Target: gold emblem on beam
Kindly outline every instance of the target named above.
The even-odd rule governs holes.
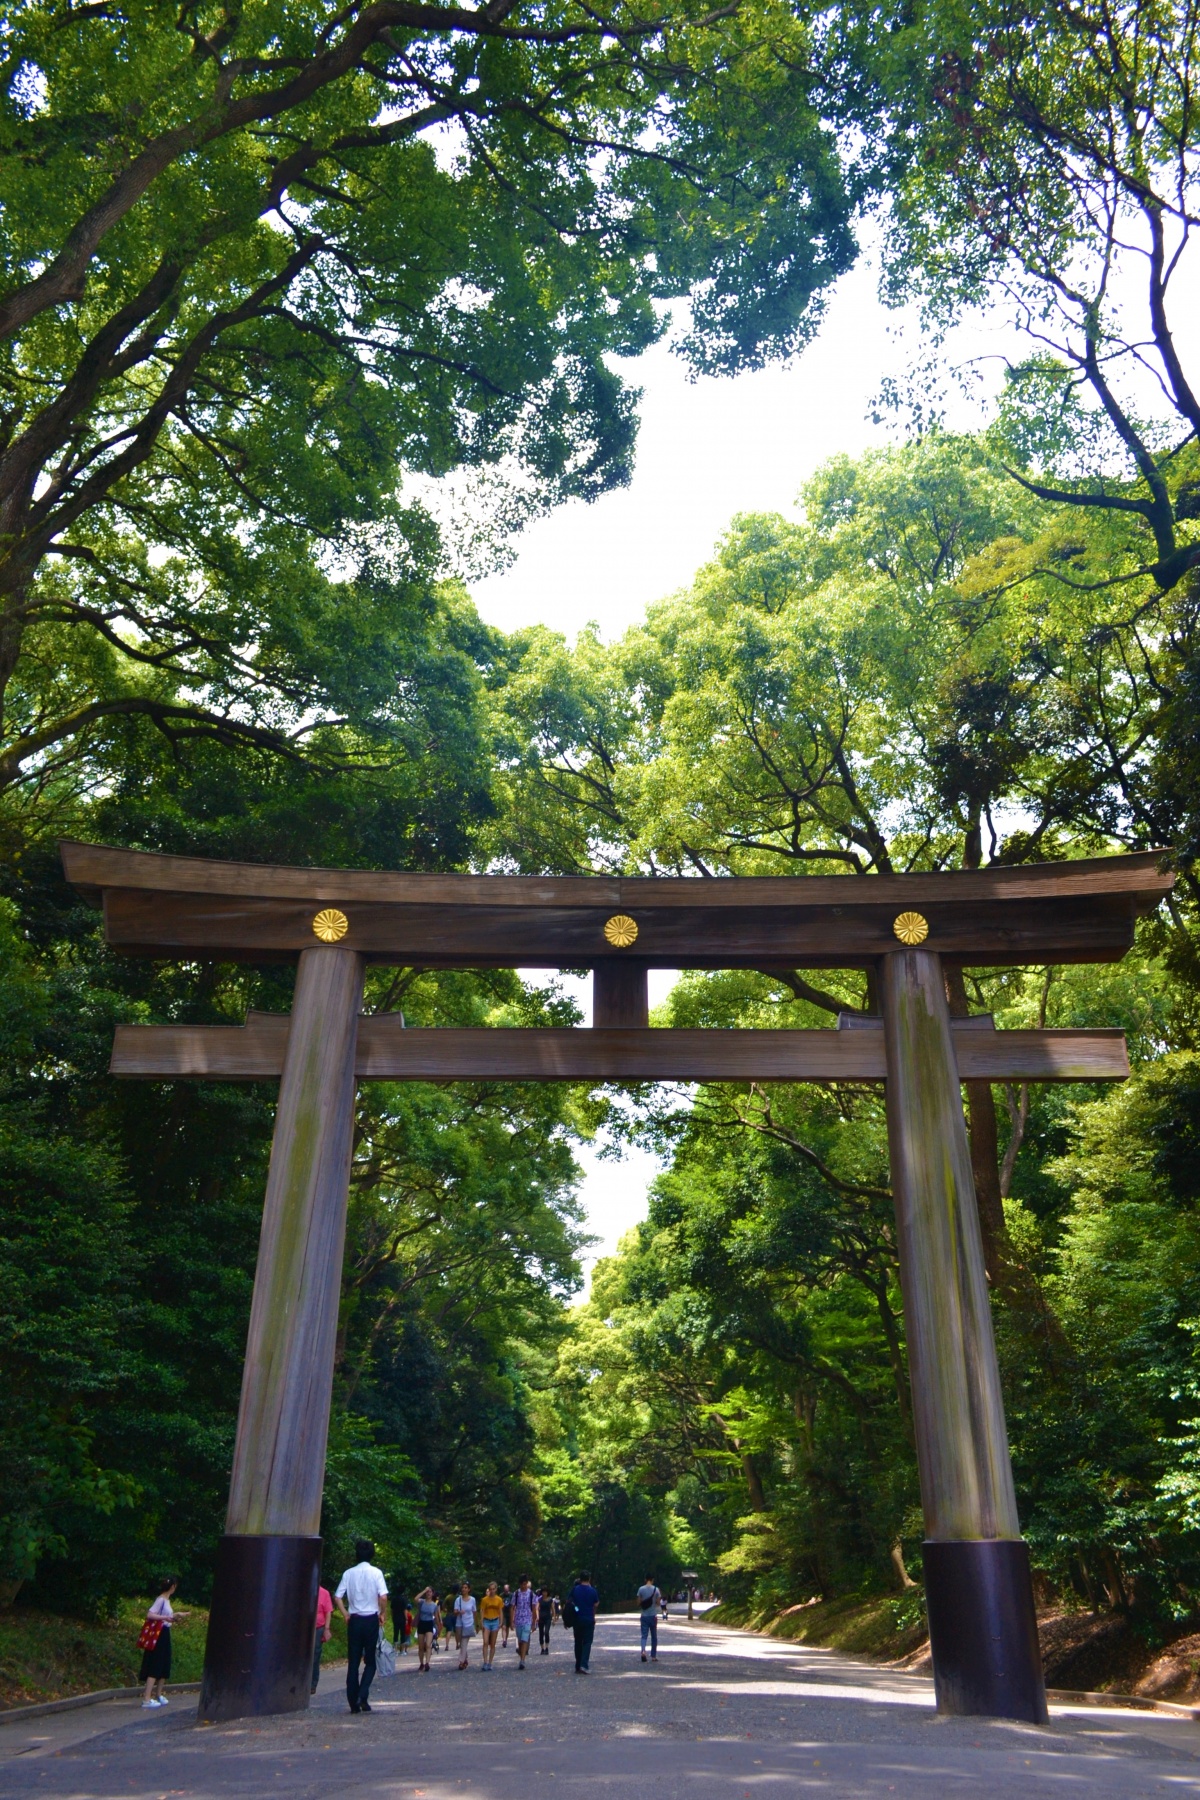
[[[340,941],[348,931],[349,921],[344,912],[335,908],[324,908],[316,914],[312,922],[312,929],[316,937],[325,943],[331,944]]]
[[[635,942],[638,936],[638,926],[635,920],[625,914],[618,914],[609,918],[605,923],[603,929],[606,940],[616,948],[626,949]]]
[[[926,919],[917,911],[904,911],[895,918],[893,925],[894,934],[899,941],[908,946],[916,946],[925,941],[929,934],[929,927]]]

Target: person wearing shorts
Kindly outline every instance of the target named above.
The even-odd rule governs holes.
[[[501,1595],[503,1610],[503,1646],[507,1646],[512,1625],[513,1607],[513,1596],[509,1584],[505,1583],[503,1587]]]
[[[475,1621],[477,1606],[476,1600],[471,1594],[469,1582],[464,1581],[454,1603],[455,1630],[460,1653],[459,1670],[466,1670],[469,1665],[469,1642],[475,1631]]]
[[[554,1605],[553,1598],[548,1588],[544,1586],[538,1596],[538,1630],[541,1655],[550,1655],[550,1634],[554,1613]]]
[[[488,1583],[486,1592],[479,1606],[482,1641],[482,1668],[485,1673],[493,1667],[499,1633],[503,1617],[503,1602],[498,1592],[497,1582],[493,1581]]]
[[[431,1653],[437,1633],[439,1618],[438,1603],[432,1587],[427,1586],[417,1597],[415,1605],[418,1654],[418,1672],[429,1671]]]
[[[532,1633],[537,1623],[539,1611],[537,1597],[533,1590],[529,1576],[523,1574],[519,1580],[518,1587],[513,1599],[512,1614],[519,1660],[518,1666],[521,1671],[525,1669]]]

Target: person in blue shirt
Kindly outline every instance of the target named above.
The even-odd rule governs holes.
[[[585,1570],[580,1572],[578,1579],[572,1589],[569,1598],[574,1611],[573,1624],[575,1655],[575,1670],[576,1674],[589,1672],[590,1657],[595,1628],[595,1618],[599,1597],[598,1591],[591,1583],[590,1572]]]

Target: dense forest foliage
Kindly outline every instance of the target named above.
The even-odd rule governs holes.
[[[965,1097],[1023,1522],[1045,1594],[1173,1620],[1200,1608],[1200,967],[1195,860],[1200,833],[1200,414],[1176,298],[1197,214],[1196,17],[1188,7],[978,3],[681,5],[646,16],[619,1],[499,0],[476,10],[278,3],[162,9],[18,0],[0,30],[0,1560],[0,1597],[101,1611],[169,1567],[202,1599],[222,1516],[273,1106],[264,1088],[111,1082],[107,1051],[119,1020],[219,1021],[289,1004],[289,971],[119,959],[57,864],[61,834],[162,851],[341,866],[790,875],[966,868],[1165,846],[1180,878],[1121,966],[969,972],[951,982],[956,1013],[1126,1030],[1135,1075],[1122,1090],[969,1086]],[[920,1524],[880,1093],[864,1086],[603,1090],[375,1085],[360,1098],[324,1529],[332,1562],[364,1531],[402,1580],[592,1566],[609,1599],[689,1565],[758,1612],[826,1594],[890,1589],[911,1613]],[[503,555],[518,524],[565,497],[595,498],[630,474],[637,400],[613,364],[669,334],[694,370],[734,372],[801,349],[866,229],[879,241],[886,293],[923,305],[930,362],[896,373],[894,447],[825,463],[791,515],[736,518],[705,568],[622,638],[490,629],[449,570]],[[814,1028],[875,1004],[868,975],[683,974],[656,1023]],[[570,999],[511,973],[374,972],[365,1004],[425,1023],[574,1022]],[[661,1155],[649,1213],[575,1307],[583,1234],[574,1148],[602,1129]],[[943,425],[947,333],[974,307],[1028,334],[973,434]]]

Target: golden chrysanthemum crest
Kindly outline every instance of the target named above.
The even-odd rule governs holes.
[[[907,946],[912,947],[923,943],[929,935],[929,925],[923,915],[915,911],[903,911],[895,919],[893,925],[894,934],[899,941]]]
[[[340,941],[347,933],[350,924],[345,913],[336,908],[322,908],[313,918],[312,929],[315,936],[322,942],[332,944]]]

